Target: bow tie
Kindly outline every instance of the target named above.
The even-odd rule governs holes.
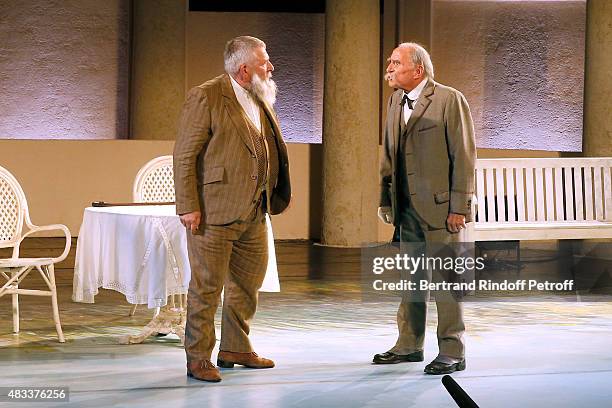
[[[408,105],[409,109],[413,110],[414,108],[414,104],[415,100],[410,99],[407,94],[404,93],[401,103],[402,107],[406,102]]]

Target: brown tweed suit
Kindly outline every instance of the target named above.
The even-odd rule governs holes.
[[[220,293],[225,285],[220,351],[251,352],[252,348],[248,338],[250,321],[256,311],[258,291],[262,284],[267,266],[267,233],[265,223],[265,211],[278,215],[287,208],[291,195],[287,151],[275,113],[269,106],[262,104],[262,135],[250,122],[236,98],[229,77],[224,74],[190,90],[180,118],[178,134],[174,150],[174,170],[177,214],[183,214],[195,211],[202,212],[201,226],[195,234],[187,232],[188,250],[192,273],[188,294],[187,320],[185,346],[188,360],[210,359],[215,343],[214,316],[220,300]],[[254,143],[256,137],[265,138],[268,145],[269,178],[265,184],[266,194],[261,195],[263,182],[258,175],[258,159]]]
[[[423,90],[406,125],[400,128],[401,102],[403,91],[399,89],[390,96],[384,136],[384,153],[381,163],[381,207],[392,207],[396,229],[395,239],[404,242],[420,242],[426,244],[428,256],[446,256],[436,248],[444,247],[443,251],[456,251],[465,234],[447,232],[446,220],[449,213],[464,214],[467,222],[472,221],[471,202],[474,186],[474,171],[476,156],[473,125],[469,107],[463,95],[459,91],[429,80]],[[465,329],[462,304],[456,302],[449,291],[441,291],[436,294],[436,303],[438,311],[438,341],[441,355],[459,359],[464,357],[463,333]],[[400,305],[397,316],[399,335],[396,345],[390,350],[397,354],[409,354],[423,349],[427,306],[423,300],[429,297],[428,292],[417,301],[404,297]],[[409,201],[398,204],[399,179],[407,180]],[[404,155],[405,174],[398,174],[398,153]],[[434,281],[440,281],[440,273],[434,272]]]

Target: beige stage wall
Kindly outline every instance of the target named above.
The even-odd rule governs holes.
[[[78,235],[84,208],[90,205],[92,201],[123,202],[131,201],[133,180],[140,167],[152,158],[172,153],[174,141],[111,140],[97,141],[0,140],[0,165],[6,168],[17,178],[25,192],[33,221],[37,225],[60,223],[67,225],[74,236]],[[286,213],[273,219],[275,236],[279,239],[305,239],[309,237],[309,223],[310,201],[309,188],[310,144],[290,144],[288,149],[291,162],[294,202]]]
[[[131,201],[132,183],[139,168],[151,158],[171,153],[174,141],[112,140],[88,141],[10,140],[0,140],[0,165],[8,169],[20,182],[26,194],[34,223],[41,225],[55,223],[67,224],[74,236],[78,234],[84,208],[90,205],[92,201],[122,202]],[[289,210],[284,214],[273,218],[275,239],[319,239],[320,229],[320,182],[317,178],[320,171],[319,153],[320,145],[288,144],[294,200]],[[497,150],[479,150],[479,157],[559,157],[558,153],[552,152]],[[379,222],[379,240],[389,239],[393,229]]]

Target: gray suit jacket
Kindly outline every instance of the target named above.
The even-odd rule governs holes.
[[[257,178],[257,162],[253,142],[249,133],[247,118],[237,100],[228,75],[224,74],[190,90],[179,121],[179,128],[173,156],[176,199],[176,210],[178,214],[201,211],[202,215],[202,224],[221,225],[230,223],[247,216],[255,204],[259,182]],[[267,191],[273,193],[269,195],[268,211],[272,214],[279,214],[287,208],[291,195],[287,149],[283,140],[276,115],[270,106],[263,104],[263,109],[274,130],[279,159],[279,172],[276,186],[267,186]]]
[[[448,213],[465,214],[467,222],[472,221],[471,201],[474,190],[474,173],[476,154],[473,123],[466,98],[458,91],[429,79],[419,98],[405,129],[406,175],[410,187],[411,201],[420,217],[433,228],[445,228]],[[384,130],[384,151],[380,168],[381,191],[380,206],[393,207],[394,225],[399,225],[396,189],[398,185],[396,175],[398,145],[401,139],[399,126],[402,90],[397,90],[390,96],[386,123]]]

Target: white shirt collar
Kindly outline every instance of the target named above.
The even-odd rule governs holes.
[[[259,105],[255,99],[250,93],[249,91],[244,88],[230,75],[231,83],[237,100],[242,109],[254,126],[261,132],[261,123],[259,109]]]
[[[409,92],[404,91],[404,95],[408,94],[407,95],[411,100],[416,101],[419,97],[427,83],[428,79],[429,78],[424,78],[414,89]]]
[[[238,83],[231,75],[228,75],[230,78],[232,86],[236,95],[241,94],[241,96],[244,96],[248,98],[252,98],[251,97],[248,91],[239,84]]]

